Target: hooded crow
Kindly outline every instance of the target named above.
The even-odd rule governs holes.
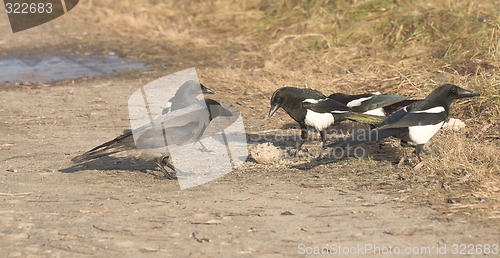
[[[162,114],[165,114],[169,112],[184,108],[197,103],[199,100],[195,97],[202,93],[209,94],[214,94],[214,91],[213,91],[202,84],[196,81],[192,80],[188,80],[179,87],[174,96],[167,101],[162,111]],[[203,150],[208,152],[209,150],[199,141],[200,144]]]
[[[192,105],[198,102],[196,96],[202,93],[209,94],[214,94],[213,91],[202,84],[196,81],[192,80],[188,80],[180,86],[173,97],[169,99],[162,110],[162,114],[165,114],[169,112],[184,108],[190,105]]]
[[[327,139],[326,129],[331,125],[335,124],[347,119],[357,120],[361,116],[358,114],[354,114],[349,107],[335,100],[328,100],[328,106],[333,108],[326,112],[320,112],[323,110],[314,110],[315,106],[319,108],[323,105],[318,105],[320,100],[325,100],[327,96],[316,90],[305,88],[283,87],[275,91],[271,99],[271,107],[269,113],[269,118],[281,107],[287,112],[292,119],[299,123],[301,130],[301,140],[297,145],[296,155],[299,151],[304,141],[308,136],[307,126],[314,127],[320,134],[322,142],[319,156],[321,159],[324,143]],[[383,120],[377,119],[376,122],[377,123]],[[367,116],[363,116],[365,119]]]
[[[420,154],[424,146],[443,125],[449,114],[451,103],[456,99],[478,96],[480,95],[451,84],[445,84],[440,86],[433,91],[424,99],[413,103],[392,114],[372,130],[363,134],[357,135],[351,138],[333,143],[332,147],[342,147],[348,145],[355,145],[369,141],[377,141],[392,136],[400,138],[402,143],[412,142],[416,143],[415,152],[420,162],[421,160]]]
[[[172,147],[185,145],[195,143],[200,140],[210,122],[215,118],[219,116],[232,116],[232,112],[222,106],[219,102],[209,99],[200,100],[193,105],[164,114],[155,119],[151,124],[148,124],[133,130],[128,129],[123,131],[121,135],[112,140],[102,144],[90,150],[83,154],[72,159],[73,162],[78,163],[129,150],[137,149],[146,150],[151,150],[168,146]],[[167,179],[174,178],[165,170],[164,165],[175,171],[175,168],[164,159],[168,157],[168,154],[154,160]]]
[[[381,93],[377,92],[375,93],[370,93],[364,94],[352,95],[341,93],[335,93],[328,96],[329,99],[332,99],[344,104],[345,105],[352,108],[353,111],[366,114],[385,117],[393,113],[401,108],[406,106],[418,100],[408,100],[407,96],[379,94]]]

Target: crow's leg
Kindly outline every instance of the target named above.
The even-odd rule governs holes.
[[[208,149],[207,149],[201,141],[197,141],[200,143],[201,147],[201,151],[204,152],[214,152],[210,150]]]

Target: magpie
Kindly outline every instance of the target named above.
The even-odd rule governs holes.
[[[437,132],[442,127],[450,112],[450,107],[452,102],[457,99],[479,96],[480,94],[469,91],[452,84],[443,84],[431,92],[425,99],[414,102],[389,116],[372,130],[359,135],[356,135],[348,139],[335,142],[331,146],[335,148],[339,147],[356,145],[368,141],[377,141],[392,136],[400,138],[402,144],[406,144],[410,141],[416,144],[415,148],[415,152],[420,162],[422,161],[420,155],[424,146]]]
[[[332,99],[344,104],[345,105],[352,108],[353,111],[366,114],[385,117],[393,113],[401,108],[419,100],[409,100],[407,96],[381,94],[378,92],[375,93],[368,93],[364,94],[352,95],[341,93],[335,93],[328,96],[329,99]]]
[[[233,116],[232,112],[224,107],[217,101],[210,99],[205,99],[184,108],[169,112],[158,117],[151,123],[133,130],[129,129],[124,130],[123,133],[114,139],[104,143],[72,159],[73,162],[78,163],[125,151],[136,149],[149,150],[160,148],[167,146],[181,146],[198,142],[201,138],[210,122],[215,118],[219,116]],[[155,160],[157,165],[166,178],[173,179],[173,177],[165,170],[164,165],[175,171],[175,167],[167,161],[164,160],[170,156],[166,154]],[[134,135],[137,136],[134,143]]]
[[[171,111],[174,111],[178,109],[181,109],[198,102],[196,96],[202,93],[209,94],[214,94],[214,91],[213,91],[202,84],[196,81],[192,80],[188,80],[179,87],[174,96],[167,101],[162,111],[162,114],[165,114]]]
[[[319,112],[310,108],[316,107],[319,101],[326,99],[326,96],[317,90],[307,88],[283,87],[275,91],[271,98],[271,107],[269,113],[269,118],[281,107],[288,113],[291,118],[298,122],[301,129],[301,139],[297,144],[296,156],[299,151],[304,141],[308,136],[308,126],[314,127],[319,132],[322,140],[319,158],[321,158],[324,144],[327,139],[326,129],[331,125],[335,124],[347,119],[355,120],[362,119],[359,113],[355,115],[349,107],[337,101],[333,100],[327,101],[335,108],[327,112]],[[376,121],[378,122],[383,121],[378,119]],[[363,116],[365,119],[367,116]]]

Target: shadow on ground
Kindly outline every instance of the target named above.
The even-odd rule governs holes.
[[[139,171],[143,173],[151,174],[151,170],[159,170],[155,164],[151,159],[151,161],[134,158],[120,158],[107,156],[97,159],[92,160],[82,163],[76,164],[67,168],[58,170],[59,172],[66,173],[74,173],[89,170],[121,170],[133,172],[131,171]]]

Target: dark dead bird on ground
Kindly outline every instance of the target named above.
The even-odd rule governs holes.
[[[218,116],[233,116],[232,112],[222,106],[219,102],[209,99],[204,99],[195,104],[160,116],[151,123],[143,126],[134,130],[127,129],[120,135],[114,139],[104,143],[72,159],[73,162],[78,163],[125,151],[138,149],[146,151],[170,146],[171,147],[193,144],[200,140],[210,122]],[[155,157],[155,162],[167,178],[171,179],[175,178],[165,170],[164,165],[175,171],[175,167],[168,162],[169,153],[167,148],[161,157]],[[136,139],[134,142],[134,135],[136,135]]]

